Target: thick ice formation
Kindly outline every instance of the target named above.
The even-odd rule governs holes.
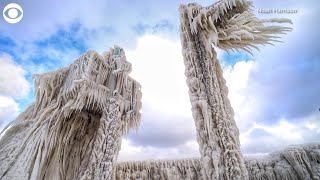
[[[116,46],[102,56],[93,51],[89,51],[74,62],[69,67],[34,76],[36,95],[36,101],[27,108],[16,120],[12,122],[0,141],[0,179],[52,179],[56,180],[75,179],[111,179],[121,144],[121,136],[128,132],[129,128],[138,128],[140,120],[141,98],[140,84],[128,76],[131,71],[131,64],[127,61],[123,50]]]
[[[320,180],[320,143],[317,144],[308,144],[297,146],[291,146],[280,152],[275,152],[263,157],[246,157],[246,164],[249,174],[250,179],[255,180],[313,180]]]

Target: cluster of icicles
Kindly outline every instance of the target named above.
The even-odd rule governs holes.
[[[284,34],[287,32],[292,30],[292,28],[276,25],[270,25],[266,26],[265,23],[292,23],[291,19],[281,18],[258,19],[250,8],[252,7],[252,2],[245,0],[222,0],[210,6],[204,7],[195,3],[190,4],[187,6],[181,6],[180,11],[184,11],[181,8],[186,8],[187,13],[192,34],[196,34],[199,30],[203,32],[202,40],[207,42],[206,47],[207,51],[210,51],[212,45],[213,45],[227,51],[232,50],[244,50],[251,54],[252,48],[257,49],[259,48],[255,45],[268,44],[272,44],[272,42],[282,42],[277,39],[281,38],[276,34]]]

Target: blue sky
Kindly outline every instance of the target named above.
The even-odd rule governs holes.
[[[143,98],[142,121],[138,134],[132,133],[125,137],[119,159],[124,160],[160,158],[179,158],[199,156],[187,87],[185,81],[179,31],[179,17],[178,8],[180,3],[188,3],[191,1],[115,1],[95,0],[89,1],[81,0],[75,1],[47,0],[14,1],[4,0],[0,2],[0,10],[7,4],[13,2],[20,4],[24,11],[24,18],[17,24],[10,24],[0,17],[0,130],[34,100],[32,78],[32,74],[55,69],[68,65],[84,52],[91,49],[101,52],[116,44],[121,46],[125,49],[128,60],[133,63],[132,76],[142,84]],[[236,113],[235,118],[240,129],[242,149],[245,154],[256,154],[265,153],[280,149],[287,145],[320,141],[320,97],[318,93],[320,89],[319,77],[320,69],[320,36],[317,31],[320,27],[319,2],[315,0],[303,1],[284,0],[280,2],[275,0],[267,1],[254,1],[254,10],[259,18],[282,17],[291,18],[294,24],[292,26],[294,30],[283,37],[284,43],[278,43],[273,46],[261,46],[259,51],[254,51],[252,56],[244,52],[228,54],[218,49],[218,55],[223,65],[224,73],[229,89],[229,98]],[[257,8],[291,8],[299,10],[297,14],[258,14]],[[203,5],[210,5],[215,1],[203,0],[197,2]]]

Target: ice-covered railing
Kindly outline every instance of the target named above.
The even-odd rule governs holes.
[[[192,180],[192,179],[196,180],[201,179],[201,173],[200,162],[198,158],[191,158],[193,159],[169,160],[159,160],[141,161],[123,162],[117,163],[116,167],[115,178],[117,180],[122,180],[126,179],[135,180],[169,180],[188,179]]]
[[[94,51],[89,51],[80,57],[67,67],[41,74],[34,75],[34,81],[36,96],[36,100],[8,126],[0,140],[0,179],[95,179],[111,179],[121,144],[122,135],[127,133],[132,128],[138,128],[140,122],[141,96],[141,85],[128,75],[131,71],[131,65],[126,59],[125,54],[122,48],[116,46],[100,55]]]
[[[307,180],[320,179],[320,144],[313,143],[315,144],[294,145],[277,152],[270,153],[270,155],[245,157],[245,162],[248,172],[250,180]],[[179,179],[198,180],[202,179],[201,174],[201,167],[200,158],[194,158],[190,159],[170,160],[135,161],[117,163],[115,179],[118,180],[126,179],[135,180],[174,180]]]

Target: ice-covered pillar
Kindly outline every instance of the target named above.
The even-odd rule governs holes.
[[[219,62],[216,56],[216,53],[213,48],[211,52],[206,50],[206,43],[201,37],[203,32],[191,33],[190,24],[188,16],[188,7],[181,6],[180,10],[181,16],[181,37],[185,68],[186,66],[185,74],[187,78],[187,82],[189,89],[190,100],[192,105],[192,111],[197,131],[197,140],[200,147],[202,174],[203,179],[248,179],[247,171],[245,167],[244,160],[240,151],[239,132],[234,119],[234,113],[227,96],[228,92]]]
[[[180,6],[180,30],[183,56],[186,69],[185,72],[189,89],[190,100],[192,105],[192,111],[197,131],[197,140],[200,147],[202,175],[203,179],[248,179],[248,175],[240,149],[239,132],[234,119],[234,113],[232,108],[228,99],[228,91],[220,64],[215,51],[214,46],[227,51],[231,49],[237,50],[241,49],[251,53],[251,48],[258,48],[254,45],[261,44],[271,44],[272,41],[278,41],[276,34],[282,34],[292,29],[286,27],[269,25],[265,26],[265,22],[272,23],[292,23],[287,19],[258,19],[251,10],[252,2],[245,0],[221,0],[208,7],[204,7],[195,3]]]
[[[79,175],[81,177],[77,179],[96,179],[111,180],[113,175],[114,170],[117,157],[121,147],[121,141],[122,137],[121,132],[121,124],[119,110],[119,97],[113,97],[108,100],[108,105],[104,111],[100,119],[100,125],[98,129],[94,144],[93,145],[93,149],[90,156],[90,163],[84,167],[85,171]]]
[[[126,59],[123,49],[115,45],[115,48],[108,52],[104,53],[104,58],[109,60],[108,62],[110,66],[109,72],[107,78],[103,78],[104,83],[109,89],[109,95],[106,100],[106,106],[104,106],[100,119],[100,125],[97,130],[96,136],[94,140],[92,151],[89,158],[90,162],[89,163],[85,162],[82,166],[84,170],[79,174],[77,179],[98,179],[109,180],[114,179],[115,166],[119,152],[121,148],[122,135],[127,132],[130,127],[137,127],[140,119],[140,115],[139,111],[141,107],[137,107],[137,104],[141,104],[140,100],[141,98],[140,85],[128,76],[131,71],[131,65]],[[96,72],[89,68],[85,77],[93,81],[102,78],[97,76]],[[94,66],[93,62],[89,62],[89,66]],[[102,73],[100,76],[104,76]]]

